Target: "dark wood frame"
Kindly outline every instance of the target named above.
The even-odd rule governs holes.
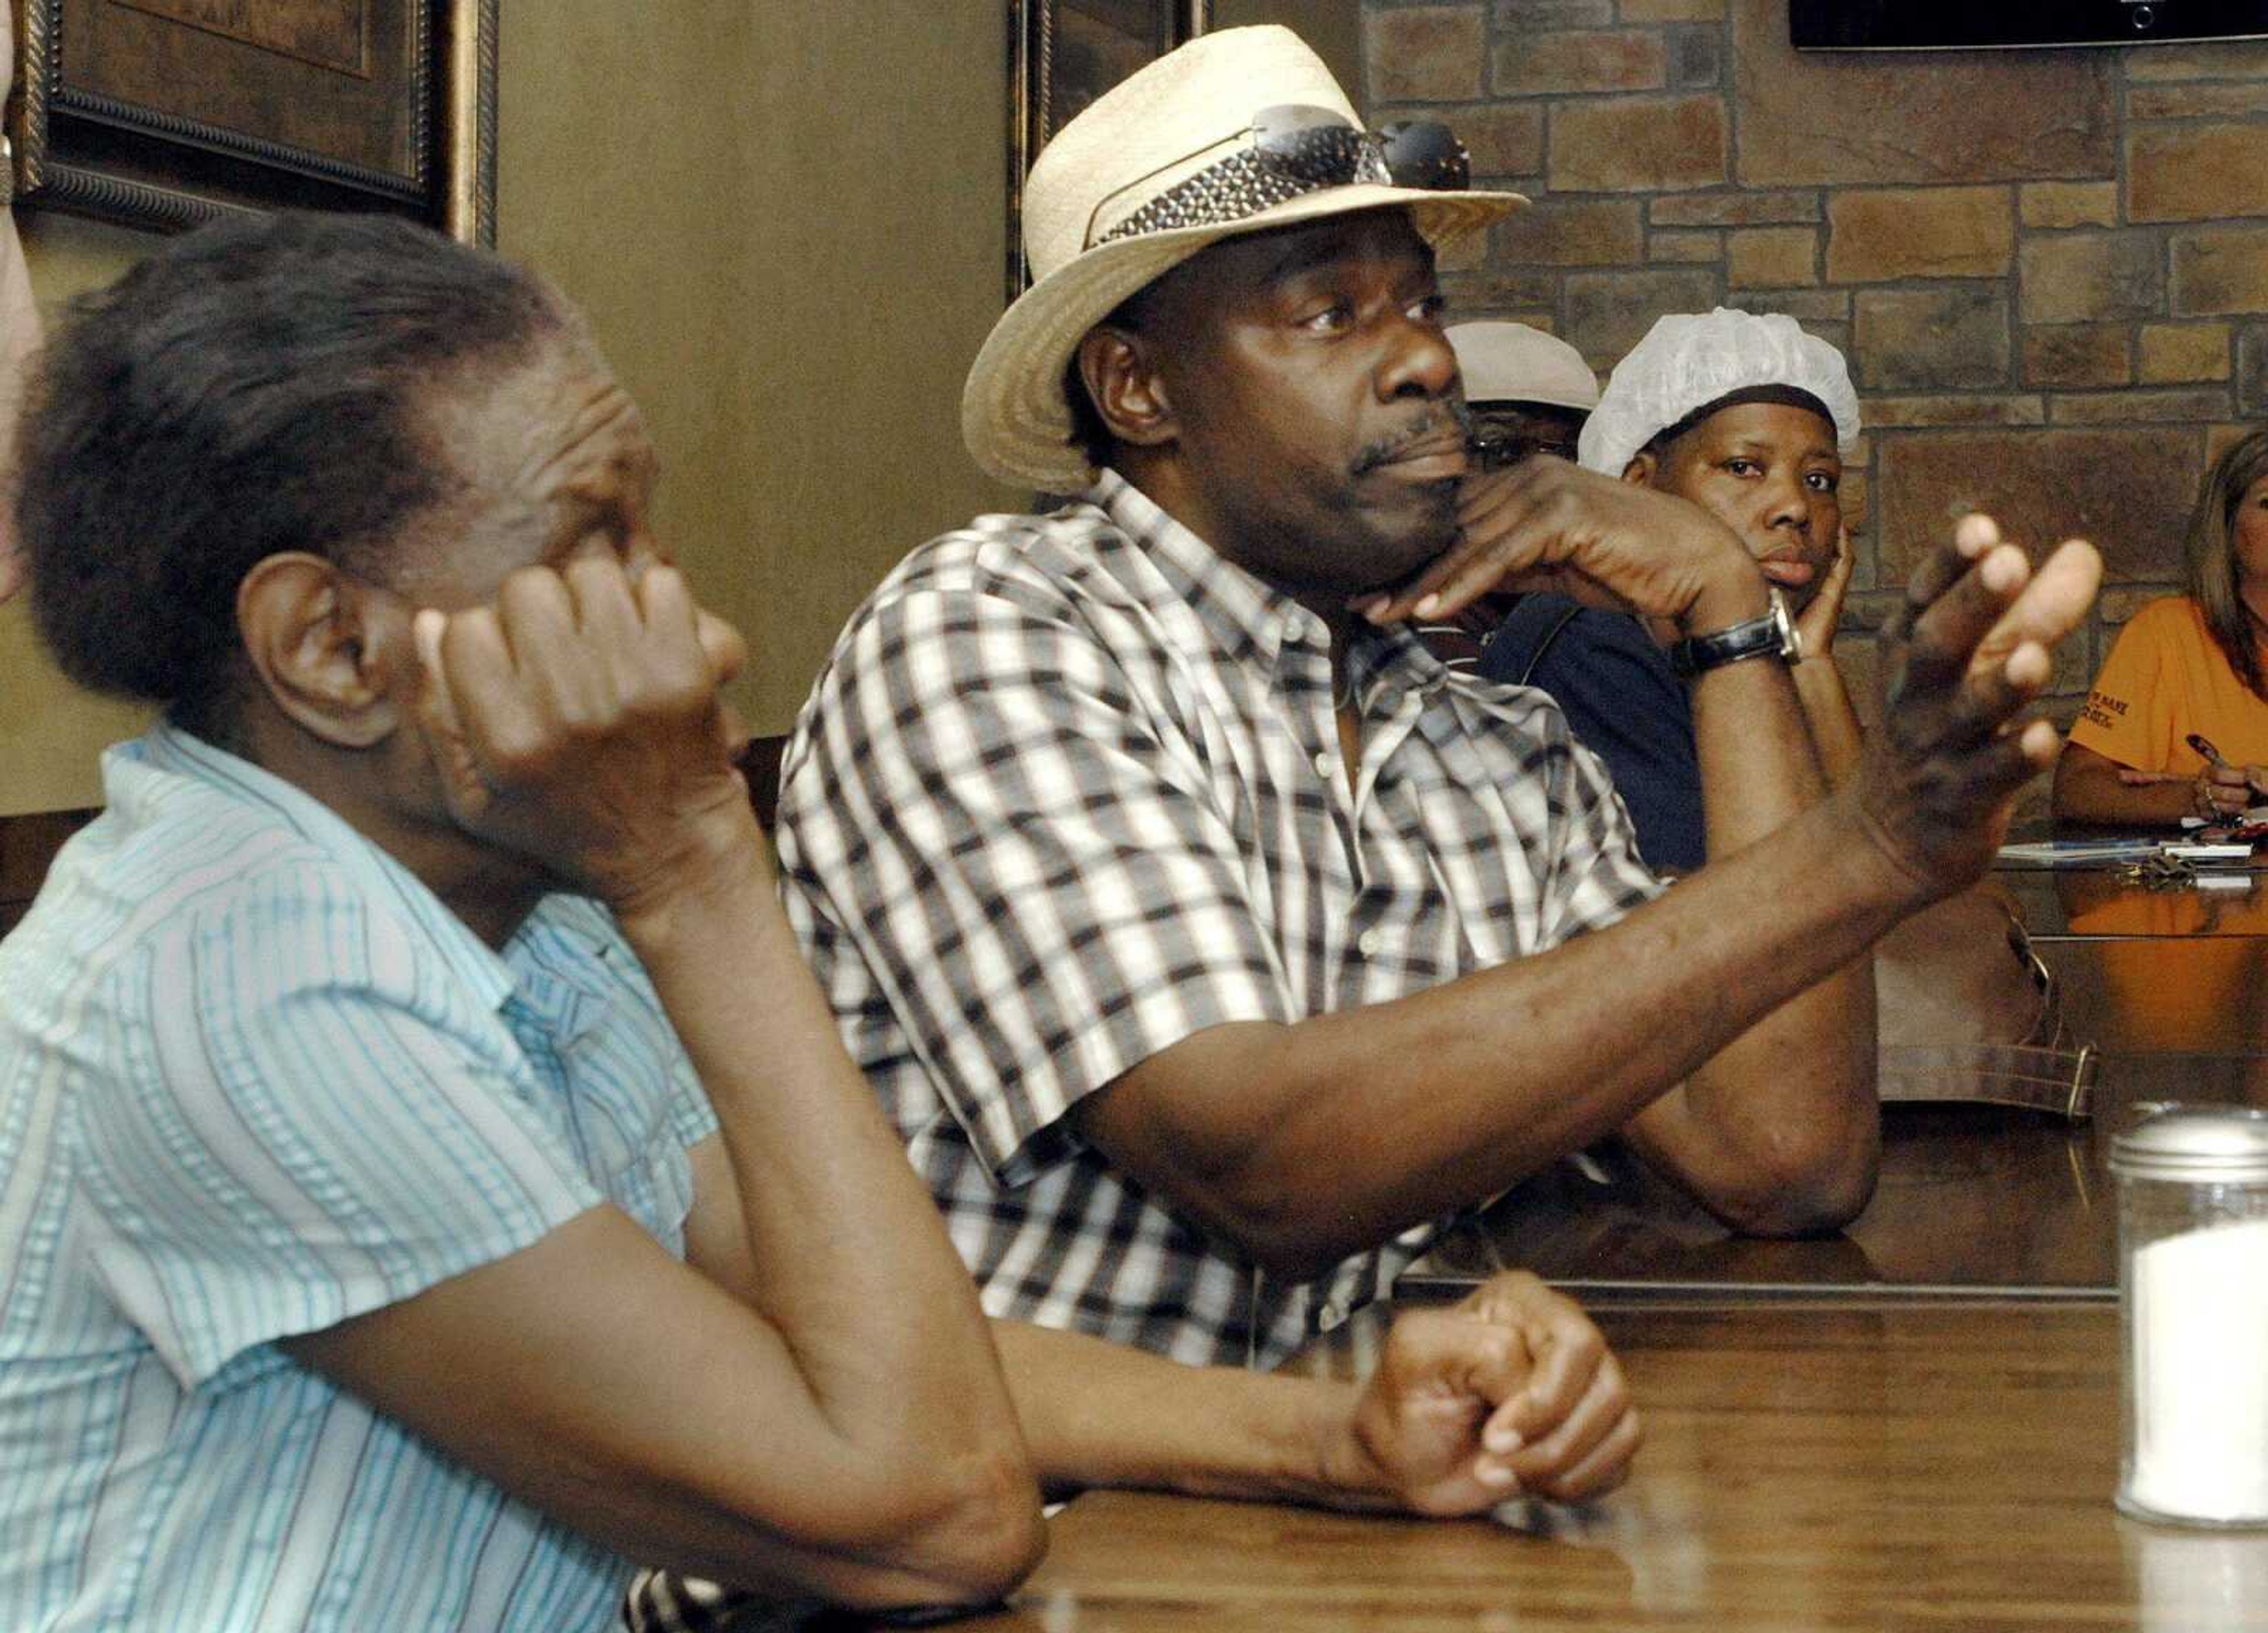
[[[1021,195],[1025,176],[1052,131],[1047,129],[1053,82],[1053,47],[1059,0],[1008,0],[1009,81],[1005,298],[1012,303],[1028,284],[1028,272],[1021,237]],[[1204,33],[1210,23],[1211,0],[1147,0],[1157,16],[1170,26],[1172,44],[1177,46]]]
[[[393,210],[423,219],[467,241],[494,244],[497,42],[499,0],[405,0],[416,40],[409,70],[415,99],[413,159],[408,178],[369,170],[342,158],[276,139],[275,134],[225,129],[158,107],[124,101],[73,84],[63,48],[66,9],[100,0],[0,0],[17,9],[19,95],[8,113],[17,201],[163,231],[183,231],[221,215],[277,206]]]

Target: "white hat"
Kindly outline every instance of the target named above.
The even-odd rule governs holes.
[[[1594,373],[1576,348],[1548,333],[1521,323],[1483,320],[1453,326],[1445,331],[1457,357],[1468,403],[1476,406],[1498,401],[1538,403],[1587,412],[1596,406],[1601,394]]]
[[[1845,456],[1852,455],[1861,426],[1859,406],[1841,352],[1784,314],[1757,314],[1719,307],[1705,315],[1675,314],[1662,317],[1616,368],[1580,437],[1580,464],[1618,478],[1634,455],[1661,431],[1726,397],[1759,387],[1788,387],[1807,393],[1827,408]]]
[[[1024,242],[1035,282],[998,320],[973,364],[963,391],[963,438],[978,464],[1001,481],[1064,492],[1092,479],[1085,452],[1071,444],[1072,421],[1063,387],[1065,369],[1085,334],[1132,295],[1210,245],[1233,236],[1367,209],[1406,206],[1417,231],[1438,249],[1457,242],[1527,202],[1516,194],[1419,189],[1379,179],[1323,184],[1237,167],[1259,110],[1291,107],[1326,110],[1359,132],[1361,121],[1326,67],[1294,33],[1265,25],[1206,34],[1149,64],[1100,98],[1049,141],[1026,182],[1023,201]]]

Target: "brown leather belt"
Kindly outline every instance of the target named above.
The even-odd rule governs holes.
[[[1878,1051],[1877,1087],[1881,1102],[1971,1101],[2010,1106],[2052,1113],[2077,1122],[2090,1117],[2100,1056],[2091,1041],[2068,1047],[2060,991],[2052,972],[2039,957],[2021,923],[2012,918],[2009,930],[2010,950],[2026,963],[2029,977],[2040,997],[2039,1013],[2026,1039],[2015,1044],[1970,1043],[1941,1047],[1884,1044]]]
[[[1925,1101],[1977,1101],[2051,1112],[2076,1121],[2090,1117],[2100,1057],[2091,1043],[2072,1050],[2051,1046],[1970,1044],[1949,1047],[1886,1046],[1878,1051],[1878,1096],[1883,1103]]]

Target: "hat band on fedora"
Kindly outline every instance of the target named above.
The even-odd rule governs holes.
[[[1435,191],[1462,191],[1469,182],[1469,162],[1465,149],[1446,125],[1434,121],[1397,121],[1373,133],[1359,129],[1329,109],[1280,106],[1261,111],[1245,132],[1250,144],[1189,175],[1149,201],[1096,239],[1089,224],[1088,247],[1169,230],[1229,224],[1322,189],[1359,184],[1392,185]]]

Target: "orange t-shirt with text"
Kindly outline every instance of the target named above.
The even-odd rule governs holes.
[[[2213,640],[2195,602],[2185,597],[2169,597],[2146,604],[2125,626],[2095,680],[2081,715],[2070,729],[2069,740],[2131,769],[2194,775],[2205,760],[2183,741],[2186,733],[2198,732],[2235,764],[2268,766],[2268,701],[2245,688]]]

